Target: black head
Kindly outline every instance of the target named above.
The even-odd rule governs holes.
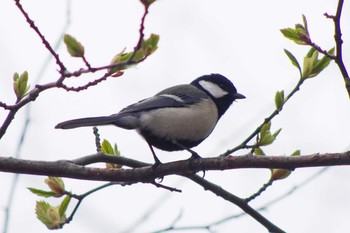
[[[191,84],[202,90],[208,94],[216,104],[218,109],[219,118],[225,113],[234,100],[239,99],[243,99],[246,97],[243,95],[238,93],[235,87],[232,82],[222,75],[218,74],[211,74],[209,75],[205,75],[198,78],[191,82]]]

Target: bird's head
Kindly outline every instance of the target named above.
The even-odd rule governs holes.
[[[234,100],[239,99],[243,99],[247,97],[237,92],[235,87],[230,80],[222,75],[218,74],[212,74],[208,75],[205,75],[198,78],[190,83],[195,86],[209,95],[216,104],[218,109],[219,118],[222,116],[233,102]]]

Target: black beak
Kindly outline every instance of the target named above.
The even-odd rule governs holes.
[[[234,96],[235,99],[244,99],[247,98],[243,95],[239,93],[236,93]]]

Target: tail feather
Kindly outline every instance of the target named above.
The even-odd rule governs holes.
[[[107,125],[115,124],[116,119],[115,116],[103,116],[101,117],[92,117],[76,119],[65,121],[60,123],[55,126],[55,128],[60,129],[70,129],[74,128],[83,127]]]

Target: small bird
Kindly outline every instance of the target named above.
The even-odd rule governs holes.
[[[130,130],[135,129],[145,140],[148,144],[155,160],[155,166],[161,163],[154,151],[153,147],[166,151],[171,151],[186,150],[192,154],[191,158],[199,158],[198,154],[189,148],[195,147],[208,137],[215,127],[218,121],[235,99],[245,99],[244,95],[238,93],[232,82],[222,75],[218,74],[203,75],[188,84],[179,85],[168,88],[149,98],[144,99],[123,109],[118,113],[109,116],[91,117],[70,120],[57,124],[55,128],[64,129],[70,129],[80,127],[111,125]]]

